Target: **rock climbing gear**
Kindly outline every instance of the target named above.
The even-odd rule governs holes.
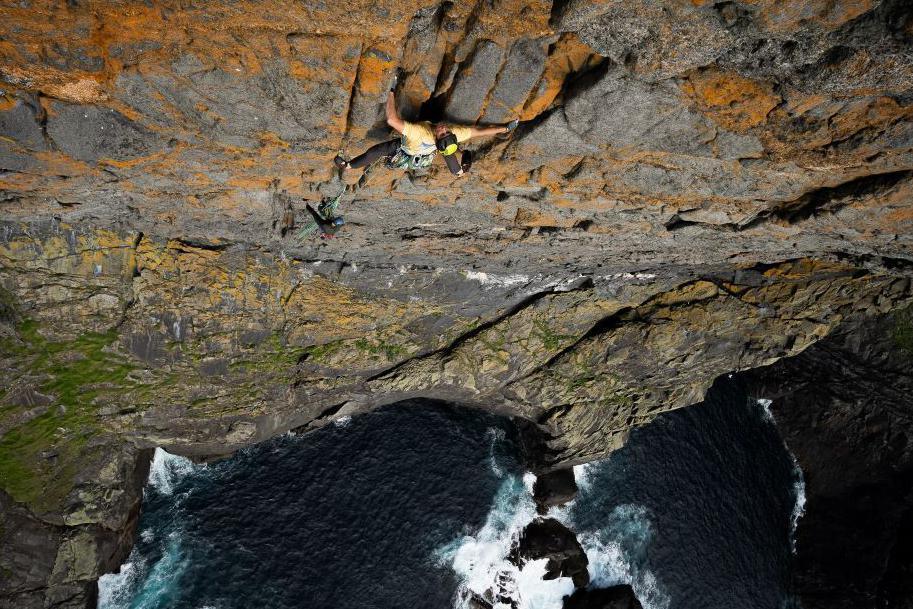
[[[406,152],[404,149],[400,148],[394,155],[387,160],[386,166],[391,169],[396,169],[415,170],[424,169],[432,165],[434,157],[434,153],[425,155],[412,155]]]
[[[448,133],[448,134],[436,140],[435,143],[438,151],[440,151],[442,155],[447,156],[454,154],[458,148],[458,142],[456,136],[452,133]]]
[[[348,193],[353,195],[364,187],[374,169],[379,164],[380,158],[366,167],[356,183],[344,186],[342,190],[333,198],[324,198],[316,209],[316,214],[328,225],[332,226],[334,230],[343,226],[345,221],[342,215],[338,213],[342,197]],[[304,241],[316,232],[320,232],[321,238],[330,238],[334,234],[323,230],[316,218],[312,217],[301,229],[297,235],[299,241]]]
[[[343,217],[337,214],[341,198],[346,191],[342,190],[337,196],[332,199],[323,201],[317,206],[316,214],[329,225],[335,227],[339,227],[343,225],[344,221]],[[303,240],[319,230],[321,237],[333,236],[320,226],[317,218],[313,217],[302,227],[297,236],[299,240]]]

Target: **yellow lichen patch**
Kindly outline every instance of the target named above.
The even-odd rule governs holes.
[[[765,270],[763,274],[767,277],[773,278],[794,279],[799,279],[809,277],[812,273],[831,272],[846,272],[850,267],[835,263],[814,259],[804,258],[793,262],[783,263]]]
[[[653,305],[670,306],[678,304],[704,300],[715,297],[719,291],[718,287],[713,283],[706,281],[697,281],[679,288],[663,293],[649,304]]]
[[[67,101],[86,104],[105,102],[109,97],[98,81],[89,76],[60,71],[46,66],[31,66],[28,70],[18,66],[6,64],[0,66],[0,70],[5,76],[8,81],[27,90],[40,91],[48,96]]]
[[[734,131],[744,131],[765,122],[767,115],[782,101],[769,84],[751,80],[733,72],[727,72],[714,69],[705,69],[692,72],[681,88],[687,95],[694,98],[705,113],[721,126]]]
[[[545,214],[536,210],[527,209],[522,207],[517,209],[513,222],[516,225],[526,227],[568,227],[573,225],[574,220],[560,219],[554,216]]]

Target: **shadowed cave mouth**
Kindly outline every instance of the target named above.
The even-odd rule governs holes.
[[[134,549],[118,573],[104,576],[98,584],[100,609],[147,608],[227,609],[259,606],[351,609],[405,607],[555,609],[592,606],[564,600],[578,585],[590,591],[628,583],[645,608],[758,606],[776,608],[788,601],[790,519],[795,502],[792,462],[764,409],[732,383],[718,383],[703,404],[667,414],[633,433],[627,445],[605,460],[572,468],[578,491],[569,504],[537,508],[532,494],[536,477],[523,468],[521,432],[510,419],[430,400],[406,401],[299,435],[288,433],[206,466],[157,450],[150,474]],[[574,531],[553,564],[526,528],[535,520],[548,532]]]

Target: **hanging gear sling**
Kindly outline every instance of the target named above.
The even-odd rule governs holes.
[[[380,159],[366,167],[356,184],[344,186],[341,192],[331,199],[324,199],[317,208],[317,213],[329,223],[337,223],[337,226],[342,224],[342,217],[337,214],[341,201],[342,196],[347,193],[355,194],[366,185],[369,176],[378,163]],[[435,152],[425,155],[413,155],[408,153],[401,147],[394,155],[386,159],[385,166],[391,169],[399,169],[410,171],[425,169],[431,166],[434,160]],[[298,234],[298,239],[303,241],[314,233],[318,231],[319,225],[317,221],[312,218],[302,227]]]
[[[340,226],[344,223],[342,216],[337,214],[342,198],[346,193],[355,194],[365,186],[371,173],[380,161],[378,160],[366,167],[364,171],[355,184],[349,185],[345,185],[338,195],[332,198],[324,198],[318,206],[316,212],[328,223]],[[312,217],[302,228],[298,233],[297,237],[301,242],[319,230],[319,223]],[[322,231],[319,231],[325,236]]]

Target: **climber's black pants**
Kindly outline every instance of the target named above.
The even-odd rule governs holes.
[[[369,165],[380,158],[393,156],[399,149],[401,145],[400,137],[386,142],[375,145],[370,148],[362,154],[356,157],[350,161],[350,167],[355,168],[361,168]]]
[[[398,138],[373,146],[363,153],[350,161],[350,168],[363,168],[384,157],[391,157],[397,153],[401,146],[401,140]],[[455,176],[459,173],[462,164],[468,172],[468,167],[471,163],[471,155],[468,151],[464,151],[462,155],[462,163],[458,163],[454,155],[443,157],[449,169]]]

